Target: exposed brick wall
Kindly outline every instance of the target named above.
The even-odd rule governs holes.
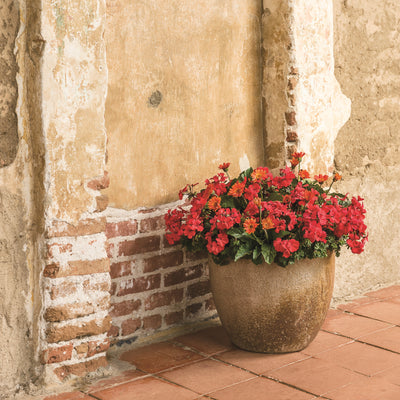
[[[285,119],[286,125],[285,129],[286,139],[286,156],[289,160],[292,154],[297,151],[298,140],[297,127],[296,111],[295,110],[296,102],[296,98],[295,89],[298,83],[299,78],[299,74],[298,69],[292,66],[290,69],[289,74],[287,80],[287,89],[286,93],[288,101],[288,109],[285,115]]]
[[[106,231],[111,280],[111,304],[110,315],[112,319],[112,326],[109,333],[113,343],[130,342],[178,324],[207,319],[216,315],[210,291],[207,266],[207,256],[203,254],[188,254],[181,250],[179,246],[170,246],[165,239],[164,213],[174,205],[166,205],[156,208],[131,211],[108,209],[106,213],[107,221]]]
[[[106,251],[106,220],[103,216],[95,219],[83,220],[74,225],[61,221],[53,221],[46,229],[46,243],[47,247],[46,264],[43,272],[44,306],[43,318],[44,322],[42,344],[41,362],[45,364],[48,372],[52,372],[61,380],[72,374],[82,376],[107,364],[105,355],[110,343],[107,333],[111,325],[111,318],[109,314],[111,281],[109,273],[109,262]]]

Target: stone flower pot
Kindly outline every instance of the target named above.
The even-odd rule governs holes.
[[[242,349],[256,352],[269,353],[283,353],[299,351],[308,346],[318,333],[325,319],[331,300],[334,282],[335,257],[333,253],[327,258],[305,259],[283,268],[275,264],[254,265],[251,260],[240,260],[224,266],[217,265],[209,258],[209,265],[211,288],[218,313],[222,324],[234,344]]]

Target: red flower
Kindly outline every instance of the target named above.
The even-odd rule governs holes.
[[[305,179],[310,178],[310,174],[309,173],[307,170],[300,170],[299,172],[299,176],[301,179]]]
[[[292,158],[293,158],[297,159],[301,161],[302,159],[302,157],[306,154],[303,152],[295,152],[292,154]]]
[[[243,224],[243,226],[245,230],[248,234],[254,233],[256,229],[258,224],[255,218],[251,217],[251,218],[246,219]]]
[[[328,175],[324,175],[320,174],[319,175],[315,175],[314,178],[315,180],[321,184],[328,180]]]
[[[296,158],[292,158],[290,162],[291,162],[292,167],[294,167],[298,165],[300,161],[298,161],[300,160]]]
[[[224,163],[219,165],[219,169],[226,171],[229,167],[230,165],[230,163]]]
[[[259,192],[261,188],[259,184],[257,183],[256,183],[248,186],[244,191],[244,198],[250,201],[254,199],[253,198],[257,197]]]
[[[217,255],[223,251],[225,247],[229,242],[229,240],[228,235],[224,232],[220,232],[217,236],[214,242],[212,239],[212,235],[209,231],[205,236],[205,237],[207,241],[207,246],[206,246],[208,250],[211,254]]]
[[[291,253],[292,253],[298,250],[299,246],[299,242],[298,241],[294,239],[282,240],[281,238],[277,238],[273,243],[275,250],[283,253],[283,257],[288,258],[290,257]]]

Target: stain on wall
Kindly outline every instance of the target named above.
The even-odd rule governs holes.
[[[204,0],[193,2],[173,0],[118,1],[108,0],[107,5],[107,20],[106,35],[109,76],[106,116],[108,164],[107,169],[110,174],[110,187],[105,192],[109,197],[111,206],[128,209],[165,203],[177,199],[177,191],[188,183],[200,182],[217,172],[218,165],[226,160],[232,162],[232,171],[239,172],[241,158],[242,164],[262,165],[263,155],[261,100],[261,5],[259,0]]]
[[[18,133],[16,108],[18,93],[16,78],[17,70],[17,62],[14,54],[15,42],[19,27],[19,13],[18,2],[14,0],[8,0],[1,3],[0,8],[0,168],[9,165],[14,161],[18,148]]]
[[[400,237],[397,223],[400,219],[400,195],[398,189],[400,185],[400,137],[399,133],[400,119],[400,3],[395,0],[385,0],[378,3],[372,0],[334,0],[335,20],[335,73],[344,94],[350,98],[352,103],[351,118],[341,130],[335,142],[335,166],[343,175],[343,182],[341,188],[344,192],[357,193],[364,197],[367,210],[367,223],[370,233],[369,242],[363,255],[357,256],[346,254],[338,260],[337,281],[335,296],[349,296],[362,293],[363,289],[379,285],[388,285],[400,280],[400,271],[398,263]]]

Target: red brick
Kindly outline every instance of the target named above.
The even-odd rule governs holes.
[[[115,223],[107,223],[106,228],[106,234],[107,238],[111,238],[121,236],[131,236],[136,234],[137,232],[138,224],[136,220],[130,220],[126,221],[123,221]]]
[[[194,304],[187,306],[185,311],[186,317],[189,317],[194,315],[200,311],[202,307],[202,303],[198,303]]]
[[[112,325],[107,334],[108,337],[115,337],[119,336],[119,327],[115,325]]]
[[[50,298],[53,300],[57,298],[64,297],[68,296],[77,292],[77,288],[75,282],[65,281],[60,283],[56,285],[51,286],[49,293],[50,293]]]
[[[141,305],[141,301],[139,300],[128,300],[121,302],[112,304],[110,312],[110,316],[115,317],[119,316],[128,315],[132,313],[133,311],[137,311],[140,307]]]
[[[104,211],[107,207],[109,202],[109,199],[107,195],[102,195],[95,197],[96,203],[96,210],[95,208],[94,212],[100,212]]]
[[[140,214],[147,214],[152,213],[158,210],[155,208],[146,208],[139,211]]]
[[[110,293],[111,296],[115,295],[117,291],[118,284],[116,282],[112,282],[111,284]]]
[[[210,293],[210,284],[208,280],[206,281],[198,282],[189,286],[188,285],[187,292],[188,297],[193,298],[203,296],[209,293]]]
[[[120,262],[112,263],[110,267],[110,274],[111,278],[115,278],[132,275],[134,271],[135,266],[135,262],[133,261],[124,261]]]
[[[71,253],[72,251],[72,247],[73,247],[71,243],[64,243],[66,244],[60,243],[50,243],[52,244],[47,244],[47,258],[52,258],[57,255],[60,254]]]
[[[62,325],[56,322],[48,324],[46,331],[46,336],[47,342],[52,343],[69,340],[82,337],[98,335],[109,331],[111,323],[111,318],[108,316],[103,319],[98,318],[83,322],[77,321],[72,322],[67,325]]]
[[[78,318],[89,315],[102,310],[107,310],[109,307],[109,294],[101,299],[95,302],[89,301],[79,303],[65,304],[47,308],[44,314],[44,318],[46,321],[53,322],[61,321]]]
[[[104,171],[104,175],[100,177],[96,178],[92,180],[87,183],[87,187],[92,189],[95,190],[102,190],[108,188],[110,183],[110,179],[107,171]]]
[[[143,328],[147,330],[154,329],[152,330],[157,329],[161,327],[162,320],[161,315],[151,315],[153,316],[144,317],[143,320]]]
[[[152,272],[159,269],[177,266],[183,263],[183,251],[174,251],[171,252],[152,257],[144,260],[144,273]]]
[[[87,357],[91,357],[97,354],[107,351],[110,346],[110,341],[107,339],[103,341],[92,341],[88,342],[88,348]]]
[[[73,237],[80,236],[97,234],[105,231],[106,223],[105,217],[100,217],[96,219],[90,219],[78,221],[75,223],[69,223],[65,221],[61,221],[57,220],[52,221],[51,226],[47,229],[46,233],[46,237],[50,238],[55,237]]]
[[[114,258],[114,254],[116,247],[117,246],[113,243],[108,243],[107,241],[106,245],[106,249],[107,257],[110,259]]]
[[[42,364],[46,364],[57,363],[71,359],[72,355],[73,348],[73,344],[68,344],[68,345],[57,347],[49,348],[43,351],[41,358]]]
[[[165,224],[164,215],[160,216],[144,219],[140,221],[140,232],[143,233],[154,231],[162,230],[165,229]]]
[[[287,136],[286,138],[287,142],[295,142],[299,139],[298,138],[297,132],[293,131],[289,131],[287,132]]]
[[[108,365],[107,360],[105,356],[99,357],[88,361],[76,364],[68,365],[60,367],[55,369],[54,372],[59,379],[63,380],[71,375],[80,376],[84,376],[90,372],[94,372],[101,367],[105,367]]]
[[[197,265],[190,267],[182,268],[176,271],[169,273],[164,276],[164,283],[165,287],[174,285],[200,277],[203,273],[202,265]]]
[[[168,249],[174,247],[178,249],[181,248],[179,245],[173,244],[174,245],[169,244],[169,243],[165,235],[164,234],[162,238],[163,243],[163,247],[166,249]]]
[[[288,125],[291,126],[295,125],[297,123],[296,120],[296,114],[293,110],[292,112],[286,112],[285,114],[285,118]]]
[[[121,331],[122,336],[126,336],[131,334],[133,333],[141,327],[142,323],[141,319],[139,318],[135,318],[137,319],[129,319],[122,322],[121,329],[122,333]]]
[[[135,278],[124,281],[125,287],[121,287],[116,295],[121,296],[129,294],[142,292],[150,290],[159,288],[161,281],[161,274],[157,274],[144,277]]]
[[[171,325],[179,323],[183,321],[183,311],[180,311],[176,312],[168,313],[164,318],[165,322],[167,325]]]
[[[155,293],[145,300],[145,309],[146,311],[155,309],[156,308],[176,303],[182,301],[183,297],[183,289],[177,289],[169,291],[163,292],[159,292]]]
[[[186,252],[186,260],[189,261],[195,261],[204,260],[208,259],[208,253],[207,251],[189,252],[190,251]]]
[[[149,252],[159,250],[160,246],[160,236],[149,236],[147,237],[140,237],[136,239],[132,240],[124,241],[119,244],[119,256],[129,256]]]
[[[109,259],[104,258],[104,259],[85,261],[78,260],[68,262],[66,266],[61,266],[57,263],[53,263],[46,266],[43,272],[44,277],[55,278],[82,275],[86,275],[98,273],[105,273],[110,271],[109,263]]]

